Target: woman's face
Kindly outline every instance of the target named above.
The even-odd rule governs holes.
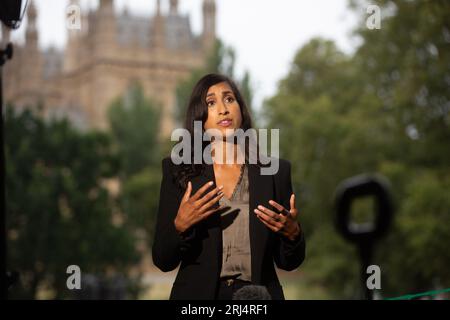
[[[227,82],[222,82],[210,87],[207,93],[206,99],[206,103],[208,107],[208,116],[204,126],[204,130],[213,129],[218,129],[222,134],[222,136],[230,135],[237,129],[241,127],[242,117],[240,107],[231,88]]]

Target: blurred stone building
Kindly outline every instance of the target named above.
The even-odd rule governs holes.
[[[80,12],[81,29],[67,29],[68,39],[64,50],[51,49],[41,50],[38,45],[39,35],[36,25],[36,21],[39,13],[32,1],[27,11],[27,23],[24,46],[15,45],[14,58],[5,66],[4,81],[4,94],[6,102],[11,102],[18,107],[42,105],[43,117],[68,117],[74,125],[82,129],[91,128],[108,129],[107,109],[113,100],[124,95],[133,83],[137,81],[142,85],[144,94],[158,102],[162,108],[161,131],[163,136],[168,136],[174,127],[175,87],[179,81],[189,75],[192,69],[202,66],[215,41],[216,9],[215,0],[203,0],[203,32],[196,36],[191,30],[189,16],[180,14],[178,10],[178,0],[169,0],[169,12],[163,14],[160,0],[156,0],[156,13],[150,17],[132,15],[126,10],[118,14],[114,11],[114,0],[100,0],[97,10],[86,12]],[[77,0],[71,0],[70,4],[80,7]]]

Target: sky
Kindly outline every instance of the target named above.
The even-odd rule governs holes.
[[[255,94],[254,105],[258,110],[263,100],[276,93],[278,81],[287,75],[292,61],[296,52],[313,37],[318,36],[334,40],[344,52],[351,53],[357,45],[357,40],[351,36],[351,31],[357,26],[358,20],[354,12],[350,11],[347,0],[216,0],[217,12],[217,34],[226,44],[233,47],[237,53],[236,74],[239,78],[247,69],[250,73]],[[69,0],[33,0],[38,8],[38,28],[40,32],[40,47],[45,48],[51,46],[62,48],[66,40],[65,15],[65,9]],[[120,13],[126,6],[130,13],[142,16],[150,16],[156,9],[156,0],[115,0],[115,10]],[[200,33],[202,28],[202,0],[179,0],[179,12],[190,15],[191,27],[196,34]],[[26,18],[22,26],[11,34],[12,41],[23,41],[26,24]],[[98,0],[80,0],[82,9],[98,7]],[[169,0],[161,0],[163,12],[168,12]]]

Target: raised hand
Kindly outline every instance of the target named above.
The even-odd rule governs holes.
[[[221,207],[214,209],[210,209],[224,194],[222,190],[223,186],[217,187],[203,195],[214,183],[212,181],[205,184],[191,197],[192,187],[191,181],[189,182],[181,202],[174,222],[176,230],[180,233],[185,231],[202,220],[221,209]]]
[[[288,210],[281,205],[270,199],[269,204],[275,208],[275,211],[260,205],[254,211],[261,222],[265,224],[268,228],[275,232],[279,233],[286,237],[292,241],[296,239],[301,232],[301,228],[297,220],[298,211],[295,206],[295,196],[293,193],[290,198],[290,210]]]

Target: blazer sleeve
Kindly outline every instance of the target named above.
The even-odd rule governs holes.
[[[300,235],[292,241],[285,237],[279,234],[275,234],[275,243],[273,255],[274,256],[274,260],[278,268],[288,271],[294,270],[300,266],[305,257],[305,243],[304,232],[302,228]],[[290,197],[292,193],[291,168],[290,162],[285,160],[280,159],[279,185],[278,186],[279,193],[278,197],[281,205],[288,209],[290,208]]]
[[[188,250],[195,235],[195,230],[192,228],[180,235],[175,228],[174,221],[177,214],[182,195],[181,191],[174,182],[172,171],[170,158],[165,158],[162,162],[162,170],[163,174],[161,183],[159,205],[157,215],[155,231],[155,235],[152,248],[152,256],[154,264],[160,269],[165,272],[174,270],[178,266],[182,259],[183,253]]]

